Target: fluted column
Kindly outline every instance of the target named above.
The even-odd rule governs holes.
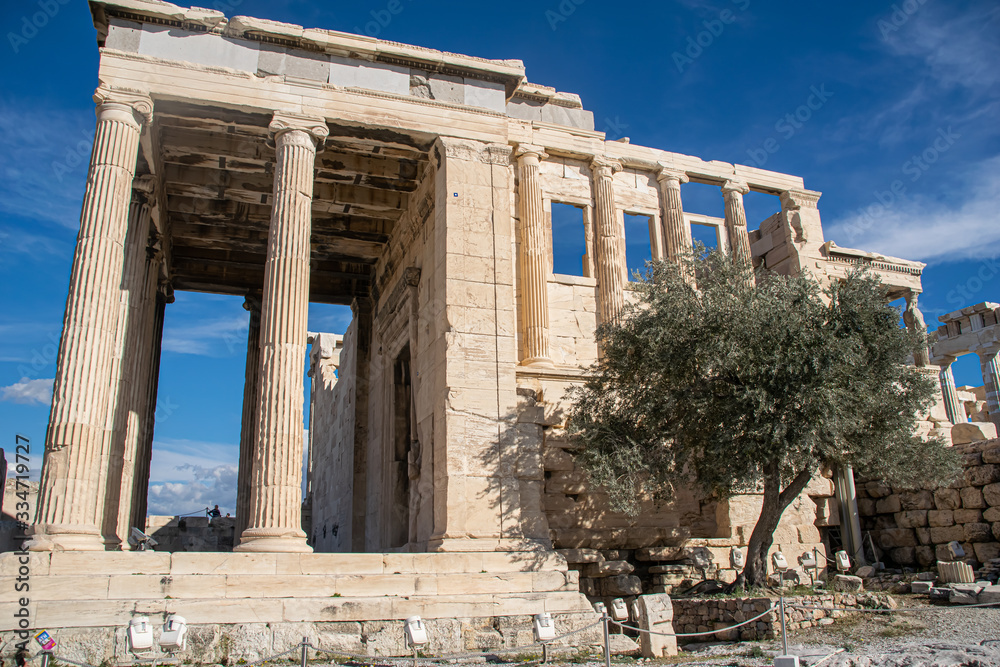
[[[958,396],[951,366],[955,358],[947,358],[941,363],[939,373],[940,384],[944,402],[945,409],[949,420],[952,424],[965,423],[967,420],[965,413],[964,407]]]
[[[722,188],[725,204],[725,219],[727,231],[730,241],[734,262],[745,268],[748,272],[752,272],[752,258],[746,217],[743,200],[743,195],[749,193],[749,188],[745,183],[737,181],[727,181]]]
[[[159,282],[159,268],[162,263],[162,254],[156,253],[153,258],[154,265],[148,277],[148,287],[152,303],[151,330],[146,349],[141,351],[145,359],[142,393],[140,397],[139,413],[143,418],[139,426],[133,481],[130,525],[145,531],[152,446],[154,435],[163,329],[166,305],[174,301],[173,292],[171,286]]]
[[[33,550],[104,550],[100,527],[103,518],[100,461],[105,440],[107,408],[111,392],[112,370],[124,259],[124,248],[132,186],[142,125],[151,119],[152,105],[150,98],[99,88],[95,96],[98,117],[70,282],[59,353],[33,536],[27,547]]]
[[[269,127],[276,147],[276,165],[274,179],[274,201],[271,217],[262,301],[260,345],[261,362],[257,445],[252,472],[252,487],[248,528],[242,534],[238,551],[310,552],[301,524],[303,433],[304,372],[309,294],[311,210],[316,149],[329,133],[324,120],[280,113],[275,115]]]
[[[597,302],[599,323],[611,322],[618,318],[624,307],[624,290],[626,270],[622,249],[622,242],[620,227],[617,223],[613,189],[613,175],[622,168],[620,162],[601,156],[596,156],[591,165],[594,179],[596,268],[598,292]]]
[[[521,143],[516,151],[519,173],[519,188],[518,193],[520,226],[520,239],[519,260],[521,279],[521,297],[520,301],[525,341],[525,356],[521,365],[552,366],[549,345],[549,319],[547,293],[548,261],[548,251],[546,242],[545,221],[539,172],[539,162],[547,156],[541,147]]]
[[[693,245],[691,229],[684,219],[681,195],[681,184],[689,182],[686,172],[665,168],[660,171],[657,177],[660,189],[662,213],[662,226],[668,259],[674,261],[690,252]]]
[[[128,230],[125,243],[125,254],[121,292],[122,313],[118,325],[118,335],[121,353],[113,404],[108,408],[111,419],[111,445],[107,469],[103,529],[105,544],[109,549],[126,548],[130,520],[135,457],[139,427],[140,395],[146,390],[139,380],[146,356],[141,354],[151,325],[152,304],[146,290],[150,258],[148,252],[151,210],[149,198],[153,191],[154,181],[152,176],[134,180]]]
[[[246,295],[243,307],[249,312],[249,322],[240,444],[238,472],[237,502],[235,512],[235,534],[238,541],[249,522],[252,469],[255,455],[258,419],[259,395],[261,302],[259,294]]]
[[[997,348],[976,351],[980,360],[988,411],[991,420],[997,427],[1000,432],[1000,392],[1000,359]]]

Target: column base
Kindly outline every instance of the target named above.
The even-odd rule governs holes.
[[[523,360],[520,365],[523,366],[543,368],[555,368],[555,366],[551,359],[544,357],[536,357]]]
[[[24,545],[24,550],[41,552],[52,551],[106,551],[103,537],[96,527],[68,525],[56,525],[50,524],[29,527],[29,533],[32,537]]]
[[[261,552],[266,553],[270,552],[287,553],[312,553],[313,549],[307,544],[305,533],[300,530],[292,530],[257,528],[249,528],[243,532],[238,545],[233,548],[233,552]]]

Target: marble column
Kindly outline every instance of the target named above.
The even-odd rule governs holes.
[[[151,271],[150,280],[150,288],[153,309],[148,347],[143,353],[145,357],[144,390],[140,399],[140,413],[144,418],[140,425],[136,452],[132,496],[130,525],[145,531],[152,446],[157,408],[159,371],[160,367],[163,328],[166,305],[174,301],[172,288],[167,284],[159,284],[159,267],[162,262],[162,254],[154,255],[155,271]]]
[[[235,535],[238,542],[249,521],[252,471],[255,455],[258,417],[260,357],[261,298],[259,294],[251,294],[246,296],[243,306],[249,313],[249,321],[240,443],[238,470],[237,498],[235,512]]]
[[[152,103],[148,97],[133,93],[123,93],[102,87],[95,94],[97,124],[84,197],[55,377],[52,407],[47,431],[39,497],[31,539],[26,548],[33,550],[104,550],[100,526],[103,520],[100,461],[105,442],[108,404],[114,394],[112,372],[129,207],[142,125],[151,121]]]
[[[304,369],[307,340],[307,319],[309,300],[311,213],[315,160],[318,144],[323,142],[329,131],[323,119],[276,113],[269,127],[276,147],[276,162],[272,208],[261,310],[260,354],[261,358],[257,446],[253,464],[249,524],[240,537],[239,551],[287,552],[311,552],[301,525],[303,438]]]
[[[951,358],[947,358],[941,363],[939,373],[940,384],[944,401],[945,408],[949,421],[953,424],[964,423],[968,421],[966,417],[964,407],[958,396],[951,366],[955,359]]]
[[[998,432],[1000,432],[1000,356],[1000,350],[994,349],[977,350],[980,361],[988,412],[990,419],[997,427]]]
[[[745,183],[737,181],[727,181],[722,188],[725,204],[725,222],[734,261],[747,271],[752,273],[752,258],[746,217],[743,200],[743,195],[749,193],[749,188]]]
[[[596,156],[591,164],[594,182],[595,213],[594,218],[596,257],[598,323],[612,322],[619,317],[624,307],[624,290],[627,270],[622,252],[623,242],[620,226],[617,222],[613,188],[613,175],[622,168],[620,162],[601,156]]]
[[[154,185],[152,176],[134,180],[126,242],[121,294],[122,313],[118,325],[121,352],[116,395],[109,410],[111,417],[111,444],[107,470],[103,530],[106,547],[111,549],[126,548],[131,516],[132,491],[140,406],[140,396],[146,388],[140,385],[144,356],[140,353],[145,347],[151,323],[152,304],[146,291],[150,259],[148,252],[150,231],[151,201]]]
[[[693,245],[691,229],[684,219],[681,195],[681,184],[689,182],[686,172],[665,168],[660,171],[657,177],[661,193],[662,225],[668,259],[674,261],[690,253]]]
[[[520,233],[519,263],[521,278],[520,301],[524,335],[524,358],[521,364],[527,366],[552,366],[549,345],[549,319],[547,294],[548,262],[549,253],[546,241],[545,219],[538,163],[547,156],[541,147],[521,143],[516,151],[519,179],[518,199],[519,203]]]

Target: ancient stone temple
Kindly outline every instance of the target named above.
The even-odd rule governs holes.
[[[562,395],[597,357],[594,328],[617,315],[631,296],[625,253],[625,215],[646,216],[652,258],[668,260],[692,246],[692,224],[713,228],[719,244],[752,271],[807,272],[826,282],[866,265],[910,303],[908,323],[922,326],[916,305],[922,264],[834,246],[824,239],[816,193],[798,177],[606,139],[576,95],[529,83],[520,60],[491,60],[149,0],[91,0],[101,57],[96,102],[97,125],[67,303],[31,551],[37,582],[30,605],[36,626],[114,633],[134,614],[181,613],[195,626],[265,628],[276,648],[287,624],[311,623],[357,650],[401,650],[398,637],[371,640],[380,630],[360,625],[422,614],[446,646],[515,641],[531,614],[549,610],[566,629],[595,618],[586,598],[668,590],[687,577],[708,573],[731,579],[730,549],[746,544],[760,504],[754,496],[719,501],[685,491],[674,504],[631,518],[612,513],[575,465]],[[175,290],[240,295],[250,315],[234,553],[128,552],[128,529],[144,528],[161,331]],[[774,544],[792,558],[825,545],[821,529],[841,524],[832,471],[824,471],[786,512]],[[583,245],[578,276],[553,272],[552,205],[575,206]],[[344,336],[306,331],[309,302],[351,305],[354,317]],[[717,186],[724,218],[684,212],[687,183]],[[750,232],[743,199],[749,191],[773,196],[774,213]],[[312,373],[310,443],[303,442],[304,369]],[[303,499],[301,466],[308,449],[308,495]],[[18,569],[7,553],[4,576]],[[945,421],[931,415],[928,431]]]

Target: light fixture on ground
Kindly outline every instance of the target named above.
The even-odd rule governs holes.
[[[412,616],[405,619],[404,624],[404,630],[408,646],[415,649],[419,646],[427,644],[429,640],[426,627],[420,616]]]
[[[556,637],[556,632],[554,622],[550,613],[546,612],[534,615],[534,632],[536,641],[541,642],[550,641]]]
[[[152,627],[147,616],[135,616],[130,620],[127,632],[128,645],[131,652],[136,653],[151,651],[153,647],[154,640]]]
[[[815,578],[812,570],[816,570],[816,574],[818,577],[818,562],[815,553],[811,554],[807,552],[801,555],[798,560],[800,565],[810,576],[810,583],[811,585],[815,584]]]
[[[742,570],[745,566],[745,555],[741,549],[735,546],[730,549],[730,559],[732,567],[738,570]]]
[[[612,620],[620,622],[629,620],[628,610],[625,601],[621,598],[616,598],[612,600],[610,611],[610,615]]]
[[[186,642],[187,624],[185,618],[177,614],[168,614],[161,633],[159,644],[161,651],[169,653],[181,652],[185,650]]]
[[[952,541],[947,544],[948,551],[950,556],[953,561],[958,560],[965,557],[965,553],[964,549],[960,543],[956,541]]]
[[[845,573],[849,571],[851,566],[850,559],[846,551],[842,550],[836,552],[835,556],[837,568],[840,573]]]
[[[593,604],[594,609],[599,615],[604,616],[608,614],[607,607],[604,602],[599,601]]]

